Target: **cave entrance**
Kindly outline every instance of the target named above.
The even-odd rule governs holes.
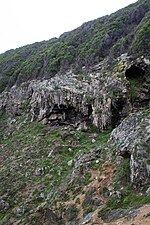
[[[112,115],[111,120],[112,128],[113,128],[117,127],[126,116],[126,111],[123,109],[127,108],[124,106],[128,103],[126,103],[126,99],[122,98],[120,98],[116,100],[112,103],[112,109],[111,107]]]
[[[63,125],[76,124],[85,121],[89,122],[90,119],[89,118],[92,112],[92,106],[90,105],[88,105],[88,113],[89,114],[85,115],[77,109],[74,107],[70,105],[69,106],[61,105],[54,105],[53,109],[48,118],[49,121],[51,125]]]
[[[123,157],[125,159],[129,159],[130,161],[131,157],[131,153],[128,151],[127,150],[120,152],[120,154],[119,155]]]
[[[140,67],[136,65],[132,65],[129,69],[126,70],[125,75],[127,79],[127,80],[131,81],[129,80],[135,79],[133,80],[138,80],[139,82],[144,81],[145,70]]]
[[[145,80],[145,70],[139,66],[137,65],[133,65],[128,69],[126,70],[125,74],[126,78],[129,82],[129,93],[130,101],[132,104],[132,105],[136,106],[138,104],[139,100],[140,93],[144,82]]]
[[[73,123],[75,122],[77,115],[78,114],[75,108],[71,106],[66,107],[65,105],[54,105],[53,109],[48,119],[49,119],[51,125],[61,125]]]

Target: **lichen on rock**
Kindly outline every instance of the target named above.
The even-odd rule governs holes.
[[[128,158],[130,159],[130,172],[131,170],[130,176],[131,182],[135,188],[142,188],[149,185],[150,179],[150,165],[148,160],[149,156],[150,158],[148,149],[150,144],[150,116],[149,118],[150,113],[149,110],[138,112],[132,114],[123,121],[117,128],[113,130],[109,141],[111,148],[115,148],[116,150],[116,159],[117,161],[117,156],[120,156],[125,159]]]

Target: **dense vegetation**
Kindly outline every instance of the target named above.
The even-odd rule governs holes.
[[[144,53],[148,58],[150,49],[149,40],[150,16],[149,12],[150,8],[150,4],[149,0],[139,0],[138,2],[116,12],[116,13],[85,23],[80,27],[70,32],[65,33],[60,36],[60,38],[54,38],[50,40],[32,44],[13,50],[8,51],[5,53],[0,55],[0,93],[7,87],[10,87],[16,83],[19,84],[30,79],[45,77],[47,78],[53,76],[59,72],[64,72],[72,66],[76,71],[80,71],[81,67],[84,66],[88,67],[102,60],[107,56],[113,58],[123,53],[128,52],[137,56]]]

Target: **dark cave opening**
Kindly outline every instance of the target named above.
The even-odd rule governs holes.
[[[125,75],[127,79],[128,80],[135,79],[140,81],[144,81],[145,70],[139,66],[135,65],[133,65],[128,69],[126,70]]]
[[[149,91],[147,87],[144,87],[146,79],[146,69],[142,68],[142,66],[140,65],[133,65],[128,69],[126,70],[125,74],[126,78],[129,82],[129,93],[130,101],[132,105],[134,108],[145,107],[149,105],[149,100],[148,102],[149,96]]]
[[[48,118],[49,121],[52,126],[55,125],[65,125],[74,124],[74,125],[79,123],[85,121],[88,123],[90,122],[90,118],[89,118],[92,113],[92,106],[90,105],[86,106],[88,107],[88,113],[85,115],[77,109],[74,107],[70,105],[67,106],[63,105],[54,105],[53,109]]]
[[[80,113],[77,111],[76,110],[74,107],[70,106],[67,108],[66,108],[65,112],[64,112],[66,116],[65,119],[68,123],[73,123],[73,125],[76,121],[79,116],[80,118]]]
[[[88,106],[88,116],[90,116],[91,115],[93,111],[92,106],[90,103]]]
[[[130,159],[131,157],[131,153],[128,151],[124,151],[119,154],[119,155],[123,157],[125,159]]]
[[[122,120],[126,115],[124,115],[123,110],[126,104],[126,99],[122,98],[119,98],[119,99],[112,103],[112,110],[111,108],[112,112],[112,115],[111,120],[112,128],[116,128],[120,123]]]

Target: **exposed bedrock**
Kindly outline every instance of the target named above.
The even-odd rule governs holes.
[[[122,161],[128,158],[130,159],[130,180],[134,187],[139,188],[145,187],[149,185],[150,185],[150,154],[149,150],[150,146],[150,114],[149,110],[139,112],[135,113],[132,114],[128,117],[115,129],[113,131],[111,135],[109,143],[111,147],[115,150],[116,154],[116,159],[118,162],[118,157],[122,157]]]
[[[4,91],[0,96],[0,109],[16,116],[20,115],[27,109],[32,121],[41,121],[45,124],[57,125],[70,124],[80,129],[86,130],[89,126],[94,125],[100,130],[107,129],[110,125],[114,128],[119,125],[122,120],[129,114],[133,108],[138,108],[142,106],[148,106],[149,100],[149,61],[144,61],[145,59],[131,63],[128,56],[124,55],[117,59],[115,66],[109,71],[107,67],[107,62],[104,61],[91,68],[91,72],[83,71],[83,73],[75,74],[71,71],[69,71],[64,74],[58,74],[54,77],[47,80],[40,81],[40,80],[24,82],[18,88],[15,84],[9,91]]]

